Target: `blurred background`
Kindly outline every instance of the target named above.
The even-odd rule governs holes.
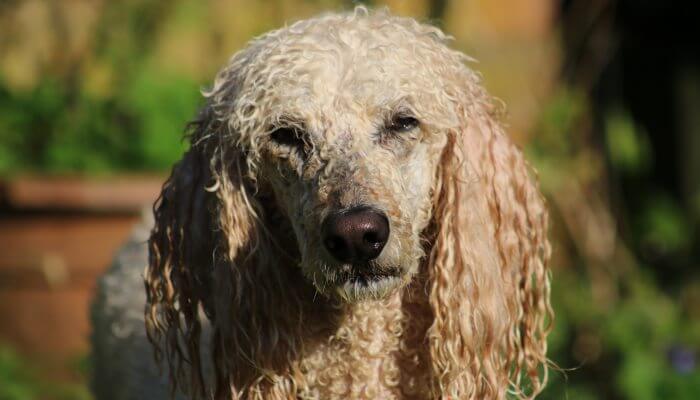
[[[548,353],[558,368],[551,371],[544,399],[700,399],[700,237],[700,27],[690,10],[681,3],[661,0],[390,0],[364,2],[436,24],[454,36],[453,45],[480,61],[471,66],[482,72],[486,87],[507,105],[506,125],[537,170],[551,210],[553,298],[556,318]],[[114,251],[126,239],[143,206],[152,203],[169,168],[187,146],[181,141],[184,125],[201,103],[200,89],[210,83],[218,68],[251,38],[280,25],[324,11],[353,8],[354,2],[335,0],[159,0],[0,0],[0,400],[31,399],[90,399],[85,383],[90,372],[88,308],[96,277],[109,266]]]

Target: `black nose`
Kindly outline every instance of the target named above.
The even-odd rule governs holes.
[[[388,239],[390,231],[387,217],[382,213],[366,207],[357,207],[329,215],[322,224],[322,236],[324,245],[330,254],[340,262],[349,263],[359,263],[369,261],[379,256]]]

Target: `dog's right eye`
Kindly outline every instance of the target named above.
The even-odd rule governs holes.
[[[303,133],[298,129],[290,127],[281,127],[283,128],[278,128],[272,131],[270,135],[270,139],[275,143],[282,146],[293,147],[298,147],[303,148],[305,144],[303,137]]]

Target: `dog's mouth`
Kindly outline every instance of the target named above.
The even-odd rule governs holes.
[[[369,299],[377,299],[385,297],[394,289],[401,285],[402,281],[402,275],[399,268],[379,269],[353,266],[350,270],[340,276],[336,281],[336,292],[340,298],[350,302],[359,301]]]

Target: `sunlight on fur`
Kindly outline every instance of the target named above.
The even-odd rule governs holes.
[[[150,260],[145,275],[147,294],[146,320],[148,336],[177,386],[194,397],[224,399],[286,399],[407,398],[475,399],[532,398],[542,390],[547,380],[546,338],[554,316],[549,303],[547,212],[530,168],[499,125],[495,103],[482,87],[479,76],[467,66],[470,58],[446,46],[450,39],[437,28],[358,6],[352,13],[322,15],[263,35],[233,56],[204,94],[207,103],[190,129],[191,148],[174,168],[154,208],[156,224],[149,239]],[[212,324],[210,362],[199,353],[204,314]],[[214,377],[203,373],[203,365],[212,362]]]

